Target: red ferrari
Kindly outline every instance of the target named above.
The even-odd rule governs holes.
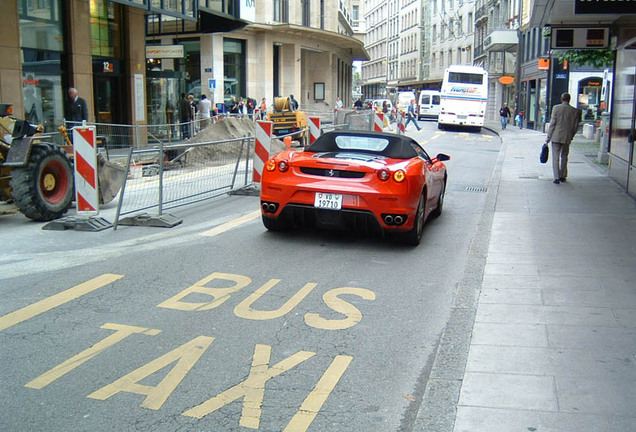
[[[425,221],[431,216],[439,216],[442,211],[448,172],[443,162],[450,157],[441,153],[432,159],[414,139],[405,136],[388,133],[352,131],[335,131],[324,134],[304,150],[285,150],[267,161],[263,170],[261,189],[261,206],[263,223],[268,230],[279,231],[288,229],[297,224],[331,228],[361,230],[371,232],[399,234],[406,243],[416,246],[420,242]]]

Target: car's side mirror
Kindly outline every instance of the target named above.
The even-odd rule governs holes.
[[[450,156],[442,153],[439,153],[436,157],[437,160],[440,161],[446,161],[450,160]]]

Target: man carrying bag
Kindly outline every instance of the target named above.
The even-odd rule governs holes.
[[[563,93],[561,97],[562,104],[553,107],[550,125],[547,135],[546,144],[552,140],[552,164],[554,180],[553,183],[558,184],[567,180],[567,166],[570,144],[578,129],[580,118],[580,112],[569,104],[571,97],[569,93]]]

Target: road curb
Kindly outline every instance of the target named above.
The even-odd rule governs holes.
[[[490,239],[498,192],[506,150],[505,143],[502,139],[502,146],[489,183],[484,212],[476,228],[471,242],[465,267],[456,291],[448,322],[440,337],[432,364],[421,379],[426,382],[423,397],[413,425],[412,432],[453,432],[456,416],[472,335],[472,331],[476,314]],[[497,131],[487,128],[493,132],[501,139]]]

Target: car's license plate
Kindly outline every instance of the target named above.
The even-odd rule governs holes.
[[[328,193],[320,192],[316,192],[314,205],[316,208],[336,210],[340,210],[342,207],[342,202],[343,196],[339,194]]]

